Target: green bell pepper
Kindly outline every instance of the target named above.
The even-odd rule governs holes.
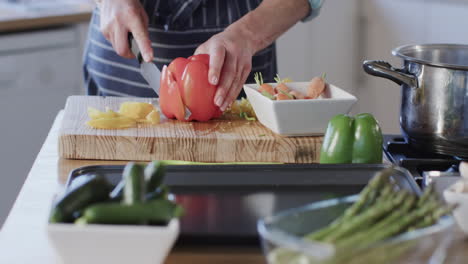
[[[329,122],[326,132],[320,155],[320,163],[328,164],[353,163],[382,163],[383,139],[381,130],[377,121],[371,114],[363,113],[352,117],[343,114],[333,117]]]

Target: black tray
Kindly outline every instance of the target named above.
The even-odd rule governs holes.
[[[345,196],[358,193],[376,172],[389,166],[382,164],[323,165],[319,164],[286,164],[284,165],[188,165],[168,166],[165,183],[171,187],[171,192],[175,194],[177,201],[185,208],[186,213],[181,220],[181,241],[197,241],[197,243],[236,243],[257,242],[256,223],[258,219],[282,210],[300,206],[320,200]],[[105,176],[112,184],[117,184],[121,178],[123,166],[89,166],[72,170],[66,185],[70,185],[79,176],[99,173]],[[392,178],[398,186],[420,195],[421,191],[409,172],[399,168]]]

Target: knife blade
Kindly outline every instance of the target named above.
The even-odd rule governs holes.
[[[145,80],[147,81],[149,85],[156,93],[159,98],[160,80],[161,76],[161,72],[153,62],[148,62],[144,61],[137,43],[130,32],[128,37],[130,49],[137,59],[139,63],[140,67],[140,72]],[[192,112],[185,106],[185,120],[188,120]]]

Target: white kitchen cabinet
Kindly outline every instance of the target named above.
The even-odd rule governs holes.
[[[5,34],[0,35],[0,125],[1,129],[0,146],[0,165],[2,172],[0,179],[0,192],[2,196],[0,204],[0,223],[2,222],[14,200],[37,154],[58,111],[63,108],[67,97],[74,94],[83,94],[81,68],[82,49],[76,27],[70,26],[66,27],[29,32]]]

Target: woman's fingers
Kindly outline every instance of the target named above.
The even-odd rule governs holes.
[[[151,62],[153,59],[153,50],[151,46],[151,41],[149,37],[149,33],[147,27],[144,23],[144,19],[141,16],[141,11],[140,16],[132,15],[130,20],[128,22],[128,26],[129,30],[132,34],[138,46],[143,58],[147,62]],[[143,15],[146,16],[146,14]]]
[[[217,85],[219,81],[219,79],[224,62],[226,53],[226,50],[224,46],[218,45],[214,45],[211,49],[209,53],[210,55],[210,59],[208,77],[209,82],[213,85]]]
[[[225,60],[226,49],[218,40],[214,40],[210,42],[199,46],[194,53],[194,55],[203,54],[209,54],[210,56],[209,66],[208,79],[211,85],[218,85],[222,68]]]
[[[113,39],[112,44],[116,53],[123,57],[128,58],[130,59],[135,57],[131,51],[129,46],[128,39],[128,32],[126,28],[120,27],[116,27],[115,32],[113,35]]]
[[[239,70],[237,75],[234,81],[233,80],[233,84],[229,90],[229,92],[225,99],[221,108],[224,111],[228,107],[235,101],[238,96],[242,88],[242,87],[251,71],[251,62],[247,59],[249,58],[244,58],[248,61],[244,62],[240,62],[238,68]]]
[[[118,55],[128,58],[134,57],[130,50],[128,42],[128,32],[132,33],[135,39],[145,61],[151,61],[153,58],[153,52],[147,27],[148,23],[148,18],[141,4],[138,0],[103,0],[101,5],[100,22],[101,31],[106,39],[110,42]]]
[[[222,111],[226,110],[222,108],[223,104],[233,82],[237,74],[237,57],[233,54],[229,52],[226,52],[225,59],[222,69],[221,73],[221,77],[217,92],[215,96],[215,104],[220,107]]]
[[[229,90],[221,107],[219,108],[223,111],[225,111],[237,97],[238,94],[240,89],[239,90],[240,84],[240,76],[238,73],[235,77]]]

